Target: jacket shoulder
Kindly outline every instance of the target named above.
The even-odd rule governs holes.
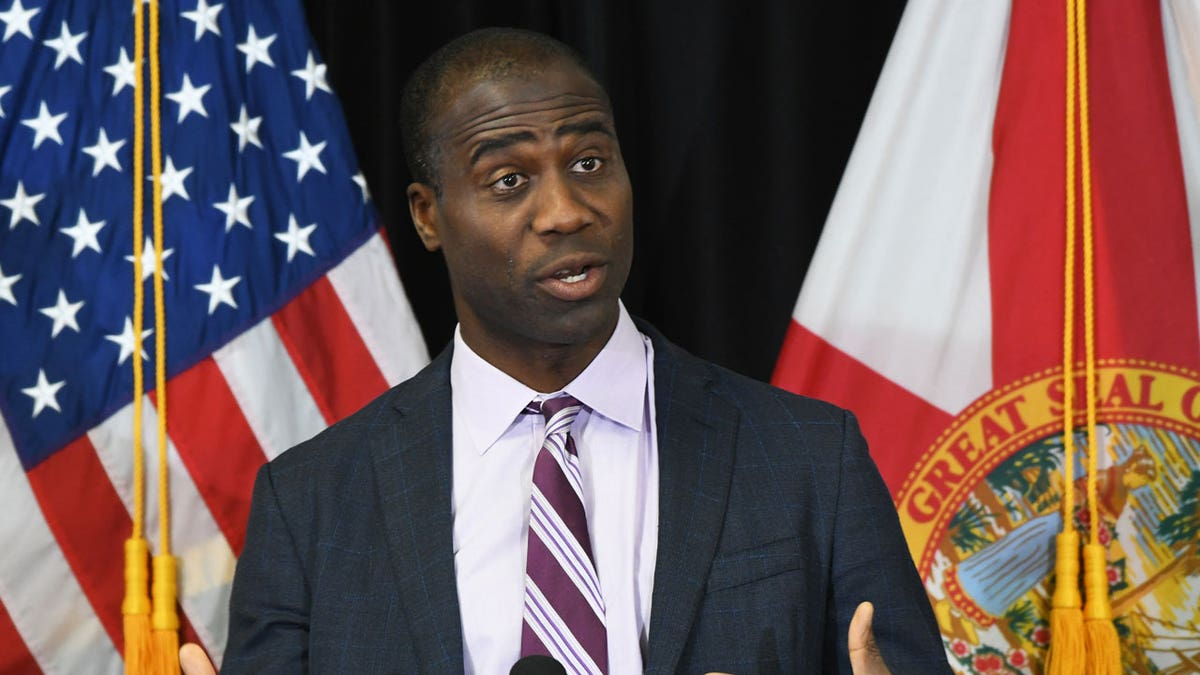
[[[655,366],[656,388],[661,379],[669,383],[676,377],[696,380],[722,399],[745,420],[758,424],[785,424],[789,422],[798,425],[823,424],[841,427],[853,415],[849,411],[829,402],[793,393],[741,374],[696,356],[668,340],[647,323],[639,322],[639,328],[650,336],[655,350]]]
[[[748,377],[715,364],[709,364],[715,385],[715,391],[734,401],[742,414],[758,419],[774,418],[778,421],[788,421],[812,423],[842,424],[849,411],[830,402],[793,393]]]

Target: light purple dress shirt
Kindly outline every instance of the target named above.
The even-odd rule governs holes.
[[[560,392],[535,392],[482,359],[467,346],[456,329],[451,374],[453,414],[453,538],[456,577],[464,640],[465,673],[506,674],[520,655],[526,546],[533,464],[542,443],[545,423],[542,416],[520,414],[529,401],[552,397]],[[579,453],[589,533],[605,602],[610,674],[641,673],[648,635],[658,527],[658,471],[653,398],[653,352],[650,340],[638,331],[622,304],[617,327],[607,344],[588,367],[563,389],[586,406],[570,429]]]

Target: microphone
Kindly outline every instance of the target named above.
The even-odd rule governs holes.
[[[511,669],[509,675],[566,675],[566,671],[563,665],[553,658],[545,655],[529,655],[518,660]]]

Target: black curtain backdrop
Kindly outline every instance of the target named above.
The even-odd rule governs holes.
[[[577,48],[589,61],[611,94],[620,141],[635,191],[635,258],[624,300],[631,312],[647,319],[688,350],[754,378],[769,379],[806,270],[903,9],[903,0],[866,3],[696,0],[682,8],[645,0],[526,0],[417,3],[392,0],[305,0],[310,27],[328,68],[328,82],[341,99],[358,158],[388,232],[400,273],[432,354],[449,340],[455,322],[448,282],[441,256],[425,252],[412,228],[404,193],[410,179],[404,164],[397,121],[401,89],[413,67],[451,37],[488,25],[518,26],[548,33]]]

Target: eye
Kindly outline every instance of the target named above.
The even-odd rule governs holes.
[[[520,187],[529,180],[523,174],[513,173],[509,173],[504,175],[492,183],[492,187],[500,191],[505,192],[514,190]]]
[[[581,173],[592,173],[598,171],[603,165],[603,160],[597,157],[584,157],[575,162],[572,166],[572,170]]]

